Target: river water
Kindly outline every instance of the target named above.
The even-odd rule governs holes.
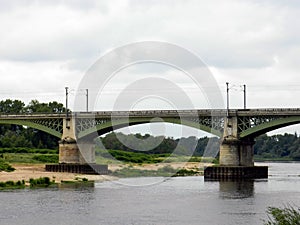
[[[288,203],[300,207],[300,163],[260,163],[256,165],[269,165],[269,179],[244,182],[206,182],[203,177],[179,177],[167,179],[155,178],[139,178],[121,179],[117,181],[110,181],[95,183],[94,187],[73,187],[41,189],[29,190],[31,189],[0,192],[0,225],[34,224],[77,225],[107,225],[111,224],[146,225],[166,225],[170,224],[181,225],[205,225],[209,224],[216,225],[254,225],[263,224],[263,220],[267,219],[266,210],[268,206],[283,206]]]

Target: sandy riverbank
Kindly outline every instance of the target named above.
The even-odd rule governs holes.
[[[78,179],[87,178],[88,180],[101,181],[105,181],[118,179],[116,177],[105,175],[89,175],[81,174],[69,173],[49,172],[45,171],[45,164],[11,164],[16,170],[12,172],[0,172],[0,182],[3,182],[11,180],[14,181],[23,180],[27,181],[31,178],[49,177],[51,180],[55,180],[56,183],[60,183],[62,181],[73,181]],[[190,170],[196,170],[205,166],[212,165],[207,163],[188,162],[190,163],[179,162],[177,163],[168,163],[150,164],[136,165],[132,167],[136,169],[147,170],[156,170],[165,166],[170,166],[176,169],[184,168]],[[109,165],[109,170],[114,171],[118,169],[121,169],[129,166],[126,164],[117,164],[113,165]]]
[[[116,178],[110,176],[104,175],[89,175],[81,174],[69,173],[49,172],[45,171],[45,165],[43,164],[12,164],[12,165],[16,170],[12,172],[0,172],[0,182],[3,182],[11,180],[14,181],[23,180],[27,181],[31,178],[38,179],[36,178],[44,177],[48,177],[52,180],[55,180],[56,183],[60,183],[62,180],[65,181],[73,181],[77,179],[83,178],[87,178],[88,180],[101,181],[116,179]]]
[[[156,170],[160,168],[162,168],[166,166],[170,166],[175,169],[181,169],[194,170],[198,170],[207,166],[209,166],[213,165],[212,163],[208,163],[190,162],[174,162],[172,163],[163,163],[151,164],[133,165],[132,168],[143,170]],[[113,165],[109,165],[109,170],[114,171],[118,169],[121,169],[125,167],[128,167],[128,164],[115,164]]]

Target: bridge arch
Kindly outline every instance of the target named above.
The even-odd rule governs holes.
[[[203,125],[193,121],[180,119],[181,118],[164,118],[162,122],[162,120],[155,120],[155,118],[130,118],[129,121],[125,119],[119,119],[113,122],[113,125],[111,121],[97,125],[96,126],[82,131],[77,133],[77,137],[78,139],[82,139],[92,137],[96,137],[96,135],[102,135],[109,132],[113,131],[114,129],[118,129],[130,126],[151,123],[168,123],[173,124],[184,125],[189,127],[198,129],[212,134],[220,137],[222,136],[222,132],[218,130],[212,128],[208,126]]]
[[[0,119],[0,124],[11,125],[17,125],[30,127],[44,132],[61,139],[62,135],[62,121],[60,122],[61,121],[52,122],[53,127],[50,127],[42,123],[38,123],[37,121],[31,120],[12,119]],[[51,121],[44,121],[44,123],[51,123]],[[56,129],[53,128],[55,127]]]
[[[239,136],[243,139],[245,138],[252,137],[254,138],[258,136],[277,129],[292,125],[299,124],[300,122],[300,116],[292,116],[288,117],[280,118],[264,123],[262,123],[253,127],[247,129],[241,132]]]

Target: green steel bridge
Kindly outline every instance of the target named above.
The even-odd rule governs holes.
[[[96,130],[100,135],[108,132],[114,129],[129,126],[153,122],[163,122],[184,125],[199,129],[215,135],[221,138],[224,133],[225,122],[227,118],[233,118],[236,120],[237,138],[242,139],[251,137],[254,138],[264,133],[287,126],[300,123],[300,109],[296,108],[283,109],[279,108],[273,109],[250,109],[246,110],[242,109],[222,110],[166,110],[128,111],[117,111],[81,112],[76,112],[69,114],[67,119],[66,114],[11,114],[0,114],[0,124],[12,124],[25,126],[40,130],[59,138],[64,138],[64,125],[69,120],[74,120],[75,135],[76,139],[91,135]]]
[[[83,140],[91,140],[98,136],[119,128],[140,124],[162,122],[177,124],[183,125],[199,129],[220,137],[220,165],[230,167],[234,166],[241,167],[253,167],[253,148],[255,137],[270,131],[280,128],[300,123],[300,109],[296,108],[276,108],[272,109],[233,109],[229,110],[219,109],[183,110],[154,110],[132,111],[73,112],[68,114],[17,114],[13,115],[9,114],[0,114],[0,124],[12,124],[30,127],[39,130],[43,131],[60,139],[60,152],[59,159],[60,163],[89,163],[94,161],[94,153],[88,145],[84,146],[86,153],[80,152],[77,145]],[[84,157],[79,156],[83,153]]]

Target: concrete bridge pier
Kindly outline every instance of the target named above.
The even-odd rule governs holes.
[[[73,122],[74,123],[74,119],[64,119],[64,127],[62,140],[59,141],[59,164],[46,165],[46,170],[54,172],[70,172],[74,173],[95,174],[108,174],[108,165],[100,165],[95,163],[95,146],[92,140],[88,141],[88,140],[77,142],[74,130]]]
[[[72,164],[91,164],[95,163],[95,149],[94,144],[87,142],[78,144],[75,140],[71,139],[72,140],[61,140],[59,144],[59,163]],[[82,149],[82,151],[79,150]]]
[[[221,140],[220,151],[219,166],[207,167],[204,172],[205,179],[244,179],[267,178],[268,176],[268,167],[260,167],[254,166],[254,162],[253,155],[254,153],[253,146],[255,142],[253,138],[240,139],[238,131],[237,117],[230,117],[225,119],[224,130],[223,138]]]
[[[253,154],[253,150],[254,140],[249,139],[245,140],[239,140],[234,138],[230,138],[228,139],[223,139],[221,144],[220,147],[220,157],[219,161],[221,166],[254,166]]]

